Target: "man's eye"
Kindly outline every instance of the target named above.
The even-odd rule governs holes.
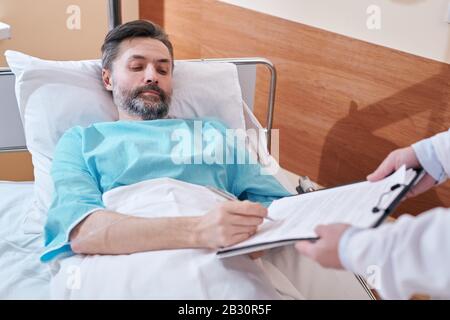
[[[130,70],[135,71],[141,71],[142,70],[142,66],[132,66],[131,65]]]
[[[158,72],[163,75],[166,75],[167,73],[167,71],[162,69],[159,69]]]

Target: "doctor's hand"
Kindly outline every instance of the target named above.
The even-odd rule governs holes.
[[[259,225],[263,223],[263,219],[268,215],[267,209],[258,203],[247,201],[227,201],[219,204],[209,212],[203,216],[199,217],[195,232],[197,239],[197,244],[201,247],[213,249],[230,246],[243,241],[255,234]]]
[[[414,151],[412,147],[407,147],[405,148],[398,149],[390,153],[374,172],[367,176],[367,180],[372,182],[380,180],[384,178],[401,167],[402,165],[406,165],[406,168],[420,168],[420,164]],[[406,197],[413,197],[421,193],[426,191],[431,188],[437,183],[428,173],[419,181],[415,187],[410,190]]]
[[[315,233],[321,238],[313,242],[309,241],[298,241],[295,246],[298,251],[302,254],[309,257],[317,262],[322,266],[326,268],[343,269],[339,256],[338,247],[342,234],[351,226],[347,224],[331,224],[329,225],[320,225],[315,229]]]

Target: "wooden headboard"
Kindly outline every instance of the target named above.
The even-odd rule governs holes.
[[[375,168],[390,151],[447,129],[450,125],[450,65],[434,61],[315,28],[213,0],[164,0],[144,1],[140,0],[140,17],[163,24],[173,43],[176,59],[259,56],[270,59],[278,69],[278,83],[274,127],[280,129],[280,162],[283,167],[298,174],[308,175],[322,185],[331,186],[362,179]],[[415,214],[436,206],[450,206],[450,186],[446,184],[419,197],[406,201],[397,212],[407,212]],[[267,93],[265,74],[258,74],[262,81],[257,81],[256,113],[260,121],[264,122]]]

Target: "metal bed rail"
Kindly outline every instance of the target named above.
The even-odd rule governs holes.
[[[246,57],[242,58],[215,58],[201,59],[183,60],[181,61],[195,62],[199,62],[230,63],[237,65],[262,65],[266,67],[270,72],[270,83],[268,101],[268,106],[266,118],[266,126],[264,129],[266,134],[267,140],[267,147],[270,153],[271,147],[271,142],[273,123],[273,119],[275,104],[275,100],[277,77],[277,72],[275,67],[272,62],[265,58],[257,57],[251,57],[247,58]]]

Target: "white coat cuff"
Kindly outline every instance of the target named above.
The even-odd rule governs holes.
[[[359,228],[352,226],[345,231],[341,237],[341,238],[338,245],[338,254],[341,264],[344,268],[345,269],[349,271],[354,272],[350,257],[349,258],[349,253],[347,249],[349,247],[349,243],[354,235],[357,233],[366,229]]]
[[[440,182],[444,179],[446,175],[444,169],[441,164],[438,158],[433,145],[431,139],[426,139],[418,142],[412,145],[412,147],[421,165],[425,170],[429,174],[438,182]]]

